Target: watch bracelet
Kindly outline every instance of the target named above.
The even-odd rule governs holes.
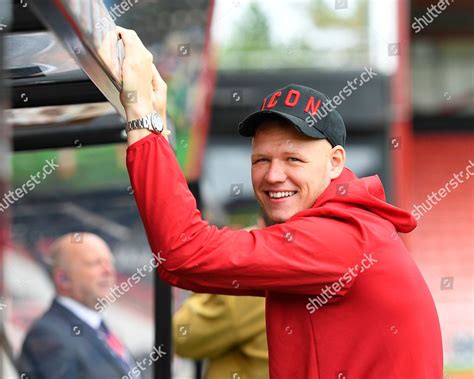
[[[150,130],[151,123],[150,120],[150,114],[147,115],[139,119],[133,120],[129,122],[127,122],[126,129],[127,132],[132,130],[141,129],[145,129]]]

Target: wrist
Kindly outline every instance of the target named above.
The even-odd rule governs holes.
[[[127,122],[139,119],[144,117],[153,112],[154,110],[152,105],[148,106],[146,106],[136,107],[125,109],[127,120]]]
[[[131,131],[127,133],[127,141],[129,146],[134,143],[151,134],[153,133],[148,130],[144,129],[137,129],[135,130],[131,130]]]

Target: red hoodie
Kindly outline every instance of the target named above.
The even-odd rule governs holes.
[[[410,232],[417,226],[414,218],[407,212],[386,203],[383,187],[377,176],[358,179],[348,168],[330,184],[312,207],[296,214],[284,223],[252,231],[218,228],[203,221],[171,148],[163,136],[152,134],[128,147],[127,165],[138,208],[145,227],[150,245],[160,264],[157,268],[162,279],[173,285],[197,292],[265,296],[270,373],[272,379],[442,379],[442,347],[439,323],[434,303],[423,277],[408,253],[397,232]]]

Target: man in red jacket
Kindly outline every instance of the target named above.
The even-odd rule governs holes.
[[[442,379],[442,349],[439,323],[432,296],[397,232],[411,232],[417,224],[411,214],[386,203],[383,187],[378,177],[357,178],[345,165],[345,129],[341,116],[334,110],[327,113],[328,97],[305,86],[291,85],[274,92],[264,99],[261,109],[245,119],[239,126],[240,135],[252,136],[252,182],[257,199],[275,225],[251,231],[215,227],[203,221],[170,146],[163,136],[166,110],[166,86],[153,64],[151,55],[143,46],[134,32],[120,29],[126,52],[123,69],[124,91],[136,90],[139,101],[131,104],[123,101],[128,120],[128,142],[127,165],[136,200],[152,250],[160,262],[158,269],[161,278],[171,284],[197,292],[265,296],[270,373],[272,379],[304,378],[319,379]]]

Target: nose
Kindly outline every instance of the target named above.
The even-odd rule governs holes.
[[[285,172],[284,168],[281,163],[277,160],[273,160],[271,163],[267,173],[266,174],[266,181],[270,183],[274,183],[283,182],[286,180],[287,176]]]
[[[103,261],[102,264],[102,270],[104,274],[109,274],[109,275],[114,273],[114,267],[112,263],[108,261]]]

